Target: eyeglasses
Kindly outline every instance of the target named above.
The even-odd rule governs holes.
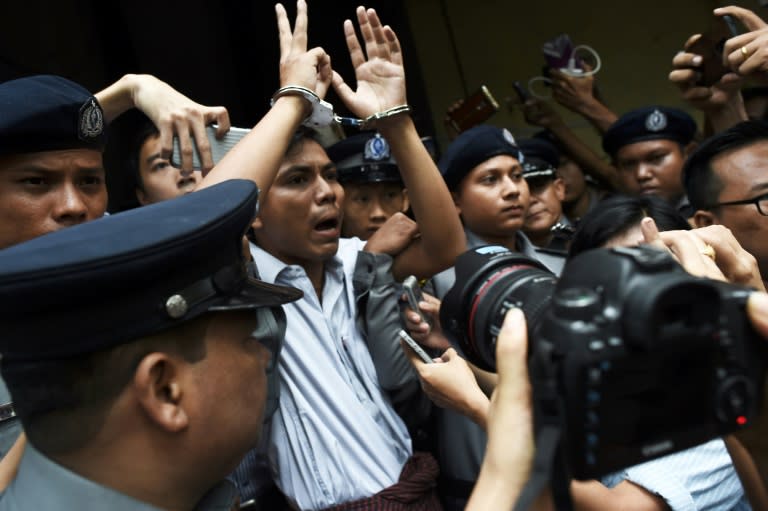
[[[768,193],[749,199],[725,202],[714,204],[709,207],[710,209],[723,206],[741,205],[748,204],[753,204],[756,206],[759,213],[764,216],[768,216]]]

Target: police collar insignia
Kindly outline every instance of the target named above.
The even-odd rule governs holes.
[[[104,127],[104,122],[102,109],[95,99],[91,98],[80,108],[78,126],[79,128],[78,135],[80,139],[85,141],[97,137],[102,134]]]
[[[645,121],[645,126],[648,131],[654,132],[658,132],[664,130],[667,126],[667,118],[665,114],[656,108],[653,112],[648,115]]]
[[[365,143],[364,152],[364,160],[371,161],[380,161],[390,157],[390,149],[388,143],[381,135],[377,133]]]

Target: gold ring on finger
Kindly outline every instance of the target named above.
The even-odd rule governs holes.
[[[742,46],[740,49],[741,54],[745,57],[745,58],[749,56],[750,53],[746,46]]]
[[[708,257],[714,261],[716,260],[716,254],[715,250],[711,245],[707,244],[701,249],[700,248],[700,253],[705,256]]]

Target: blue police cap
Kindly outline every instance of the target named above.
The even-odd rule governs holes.
[[[231,180],[188,195],[64,229],[0,251],[0,322],[3,326],[0,348],[4,362],[53,360],[103,350],[175,326],[211,311],[276,306],[302,297],[301,291],[257,280],[253,267],[246,264],[242,238],[255,216],[258,190],[251,181]]]
[[[692,141],[696,131],[696,123],[690,115],[683,111],[675,108],[660,106],[650,106],[631,111],[621,116],[604,134],[602,143],[604,151],[613,157],[624,146],[638,142],[657,139],[669,139],[685,145]]]
[[[450,145],[440,160],[438,166],[441,174],[450,190],[454,190],[467,174],[476,166],[491,158],[501,155],[509,155],[523,162],[523,156],[518,147],[513,136],[508,130],[489,125],[478,125],[460,134]]]
[[[342,184],[353,183],[402,182],[396,160],[392,156],[388,142],[378,132],[364,132],[346,138],[329,147],[327,153],[330,159],[336,164],[339,180]]]
[[[106,125],[101,107],[91,93],[76,83],[61,77],[49,75],[38,75],[0,83],[0,155],[83,148],[102,151],[106,143]]]
[[[522,165],[524,178],[556,178],[556,170],[559,165],[560,152],[554,144],[548,140],[541,138],[531,138],[529,139],[522,139],[518,141],[519,148],[524,156],[525,160]]]

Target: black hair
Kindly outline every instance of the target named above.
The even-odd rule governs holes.
[[[742,148],[761,141],[768,141],[768,124],[764,121],[745,121],[711,137],[702,143],[688,158],[683,168],[683,180],[687,195],[691,205],[695,209],[712,209],[712,205],[716,204],[723,187],[723,183],[714,172],[711,165],[713,159],[725,152]]]
[[[134,208],[140,206],[136,193],[137,188],[143,190],[143,183],[139,169],[139,161],[141,148],[149,137],[159,135],[159,131],[150,119],[141,111],[132,109],[120,116],[110,124],[110,137],[104,157],[105,163],[109,201],[108,210],[112,213]]]
[[[569,258],[588,250],[601,247],[613,238],[619,236],[640,223],[645,216],[654,219],[660,231],[671,230],[687,230],[691,228],[686,219],[678,212],[676,208],[660,197],[652,196],[631,196],[618,194],[608,197],[602,200],[582,218],[570,245]]]

